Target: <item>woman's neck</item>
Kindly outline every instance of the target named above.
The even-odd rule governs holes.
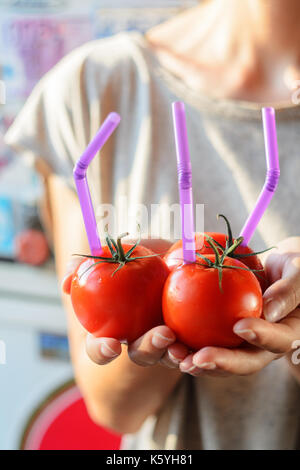
[[[289,73],[296,79],[300,79],[300,0],[211,0],[199,6],[186,11],[162,25],[150,30],[146,37],[157,52],[162,62],[172,71],[190,85],[216,96],[257,101],[287,100],[291,94],[286,85],[286,77]],[[187,67],[181,67],[184,62]]]
[[[299,48],[300,30],[299,26],[300,14],[300,4],[299,0],[244,0],[244,4],[247,9],[246,13],[249,21],[252,25],[252,33],[256,43],[271,53],[283,51],[299,52]],[[238,0],[229,0],[229,3],[235,4]]]

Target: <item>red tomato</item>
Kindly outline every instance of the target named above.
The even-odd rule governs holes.
[[[213,254],[213,251],[209,245],[205,241],[204,235],[207,235],[213,238],[223,246],[225,246],[227,235],[220,233],[208,232],[203,233],[195,233],[195,244],[196,250],[202,254]],[[179,240],[173,244],[165,255],[164,259],[168,266],[171,270],[177,267],[183,263],[183,259],[182,240]]]
[[[212,248],[208,245],[206,240],[204,240],[205,235],[208,235],[225,248],[226,241],[229,237],[223,233],[209,232],[199,233],[195,234],[196,251],[204,255],[209,254],[213,254]],[[254,272],[261,286],[263,293],[268,286],[266,274],[263,269],[262,263],[257,255],[247,257],[241,257],[240,261],[252,270],[256,270],[259,272]],[[170,270],[171,270],[183,263],[182,239],[172,245],[165,256],[164,259]],[[253,253],[253,251],[250,247],[239,245],[234,252],[237,258],[240,255]]]
[[[260,317],[262,312],[262,294],[260,286],[256,278],[252,272],[247,270],[223,268],[222,289],[220,289],[218,269],[208,267],[206,261],[202,261],[198,263],[182,265],[172,271],[165,284],[163,295],[163,313],[165,324],[173,330],[178,340],[187,345],[193,350],[198,350],[206,346],[233,347],[239,346],[244,341],[233,332],[233,326],[240,319],[250,317]],[[237,260],[226,257],[223,264],[245,268],[244,264]],[[215,255],[206,255],[211,261],[215,261]]]
[[[120,265],[116,263],[102,262],[96,265],[97,261],[86,257],[76,270],[71,283],[71,297],[75,313],[86,330],[98,337],[111,337],[130,343],[152,328],[162,323],[162,307],[161,302],[163,287],[170,270],[159,256],[154,256],[128,262],[115,272]],[[148,256],[155,254],[150,250],[140,245],[133,250],[132,257]],[[101,256],[112,258],[110,251],[106,245]],[[123,249],[126,253],[133,245],[123,244]]]

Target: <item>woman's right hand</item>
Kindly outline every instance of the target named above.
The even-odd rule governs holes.
[[[165,325],[160,325],[150,330],[132,343],[127,346],[129,358],[138,365],[144,367],[154,365],[159,363],[169,368],[178,368],[181,361],[183,361],[188,354],[188,348],[180,343],[176,342],[176,337],[172,330]],[[122,351],[122,345],[116,338],[96,338],[94,335],[87,333],[86,340],[86,350],[88,355],[92,361],[99,365],[104,365],[109,363],[118,357]],[[81,260],[77,258],[73,258],[70,262],[67,269],[67,273],[62,282],[62,291],[66,294],[70,294],[71,283],[73,274]]]

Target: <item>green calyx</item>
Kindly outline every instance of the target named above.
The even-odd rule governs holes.
[[[223,218],[226,224],[227,230],[227,235],[225,248],[219,243],[216,240],[212,239],[215,244],[221,252],[228,250],[226,256],[237,259],[241,259],[262,254],[274,248],[275,247],[271,247],[264,250],[250,253],[234,253],[238,246],[240,246],[243,241],[243,237],[238,237],[235,241],[239,241],[239,243],[235,244],[233,239],[232,230],[229,221],[226,216],[222,214],[218,214],[216,219]],[[206,234],[205,237],[207,239],[209,238]]]
[[[111,276],[113,276],[123,267],[128,263],[134,261],[141,259],[159,256],[159,254],[148,255],[142,256],[133,256],[134,251],[141,241],[140,226],[139,229],[139,237],[136,243],[125,253],[122,243],[122,239],[130,234],[128,232],[121,234],[116,240],[110,236],[108,232],[108,228],[106,225],[105,229],[106,237],[105,237],[107,245],[111,253],[111,257],[99,256],[88,255],[74,254],[74,256],[79,256],[93,259],[98,261],[86,269],[82,275],[83,275],[90,269],[99,264],[104,263],[118,264],[118,266]]]
[[[238,258],[238,255],[234,256],[233,255],[238,246],[240,246],[243,241],[243,237],[239,237],[233,241],[232,233],[228,222],[226,218],[225,219],[228,224],[228,237],[225,248],[210,236],[206,235],[206,239],[209,246],[213,251],[215,258],[214,262],[210,259],[200,253],[196,252],[197,256],[206,262],[206,264],[200,263],[196,263],[209,268],[213,268],[218,270],[219,286],[221,292],[223,292],[222,285],[223,269],[236,269],[250,271],[254,273],[260,272],[264,269],[251,269],[247,267],[228,265],[224,265],[224,261],[226,257]],[[258,253],[251,253],[250,256],[256,255]]]

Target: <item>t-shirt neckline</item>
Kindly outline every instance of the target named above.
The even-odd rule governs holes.
[[[261,119],[261,109],[266,106],[272,106],[275,110],[278,119],[292,119],[296,117],[300,117],[300,104],[289,104],[285,102],[273,103],[260,103],[248,101],[222,98],[215,98],[204,94],[191,88],[174,74],[168,70],[164,68],[149,45],[148,41],[142,33],[138,32],[128,32],[127,35],[143,52],[145,59],[151,65],[150,69],[151,73],[162,80],[178,99],[184,101],[194,107],[212,114],[220,114],[235,117],[249,119]]]

